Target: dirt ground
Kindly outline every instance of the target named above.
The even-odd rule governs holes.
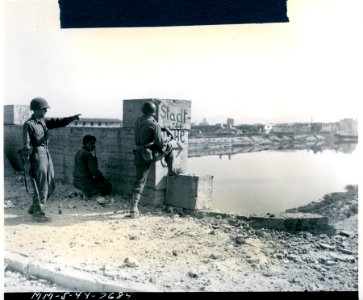
[[[235,291],[358,291],[358,219],[357,215],[358,197],[356,192],[339,193],[340,196],[319,200],[319,213],[324,215],[324,206],[336,231],[333,235],[304,232],[290,233],[266,229],[253,229],[247,221],[237,220],[234,216],[224,217],[218,216],[212,217],[207,214],[198,217],[169,209],[141,206],[141,217],[135,220],[127,217],[128,198],[124,195],[114,195],[105,206],[98,204],[94,199],[86,201],[74,194],[75,190],[72,186],[58,182],[55,195],[47,202],[45,212],[53,218],[51,223],[34,223],[26,211],[32,201],[26,193],[21,173],[4,178],[4,189],[5,199],[4,224],[5,250],[31,257],[37,261],[51,262],[57,265],[71,267],[119,282],[151,284],[164,292]],[[14,286],[8,289],[5,285],[5,291],[14,291]],[[317,208],[313,205],[304,209],[313,210]]]

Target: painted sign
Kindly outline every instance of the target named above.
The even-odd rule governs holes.
[[[186,124],[187,120],[188,112],[184,109],[179,109],[179,112],[175,112],[171,111],[170,107],[166,105],[162,104],[160,107],[160,117],[167,120],[176,122],[180,124]]]
[[[190,129],[191,125],[191,105],[190,101],[176,100],[163,100],[165,101],[160,101],[158,109],[158,120],[162,127],[166,127],[170,129]]]

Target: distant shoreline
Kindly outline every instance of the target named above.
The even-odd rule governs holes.
[[[192,157],[208,155],[233,154],[247,152],[255,152],[265,150],[287,150],[310,149],[317,152],[328,149],[334,149],[346,153],[352,153],[358,142],[358,136],[351,136],[312,134],[276,134],[273,133],[269,134],[259,134],[239,135],[235,136],[231,135],[190,137],[188,143],[188,157]],[[343,147],[344,145],[348,145],[348,147]]]

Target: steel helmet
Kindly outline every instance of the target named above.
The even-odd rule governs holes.
[[[141,110],[144,114],[155,115],[156,113],[156,105],[152,102],[147,102],[145,103],[144,103],[141,109]]]
[[[33,110],[37,110],[46,108],[50,108],[46,100],[42,98],[38,97],[33,99],[32,99],[30,103],[30,109]]]

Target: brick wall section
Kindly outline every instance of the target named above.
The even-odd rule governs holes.
[[[96,136],[97,139],[96,146],[97,155],[100,169],[113,185],[115,193],[132,193],[132,186],[134,179],[134,170],[132,148],[133,150],[133,132],[120,128],[104,128],[66,127],[64,128],[53,129],[49,131],[49,149],[53,161],[56,178],[64,181],[68,183],[72,183],[72,176],[74,161],[74,155],[82,146],[82,140],[84,135],[89,134]],[[16,169],[20,170],[22,166],[21,162],[16,155],[16,151],[22,147],[22,125],[4,125],[4,154]]]
[[[131,142],[133,137],[131,134],[121,128],[103,128],[67,127],[51,130],[49,132],[49,146],[53,161],[55,172],[58,177],[68,182],[72,182],[72,174],[74,162],[74,155],[82,146],[82,140],[84,135],[89,134],[96,136],[97,139],[96,146],[97,155],[100,169],[108,180],[112,183],[114,192],[131,194],[134,178],[134,172],[132,146]]]

